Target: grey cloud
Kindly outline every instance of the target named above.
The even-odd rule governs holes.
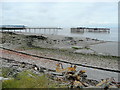
[[[44,3],[40,2],[42,3],[4,3],[3,10],[3,20],[4,24],[11,24],[15,23],[19,24],[25,24],[29,26],[33,25],[34,26],[58,26],[67,27],[83,25],[89,26],[93,25],[97,25],[98,26],[102,24],[98,23],[90,23],[90,21],[92,22],[116,22],[117,16],[116,14],[117,10],[115,10],[117,4],[115,2],[114,4],[110,3],[65,3],[67,2],[61,3]],[[115,11],[110,11],[113,10]],[[112,14],[115,13],[114,15]],[[106,25],[105,23],[103,24]]]

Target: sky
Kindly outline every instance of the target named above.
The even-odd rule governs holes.
[[[0,23],[1,24],[13,25],[20,24],[32,27],[76,27],[80,26],[91,27],[117,27],[118,19],[118,3],[116,2],[3,2],[2,5],[2,9],[0,9],[1,12],[2,10],[2,14],[0,14],[0,18],[2,19],[2,23]]]

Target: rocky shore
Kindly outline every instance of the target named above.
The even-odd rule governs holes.
[[[39,56],[43,56],[48,57],[59,59],[67,61],[81,64],[85,65],[94,66],[105,68],[113,69],[114,70],[118,70],[118,66],[119,58],[116,54],[117,54],[116,48],[117,50],[116,42],[111,42],[103,41],[95,39],[87,38],[83,37],[79,38],[75,37],[57,36],[51,35],[37,35],[33,34],[31,35],[28,33],[23,34],[23,33],[4,32],[0,38],[0,47],[8,48],[14,50],[16,50],[22,52]],[[4,65],[1,67],[8,67],[9,69],[9,66],[16,67],[17,67],[15,70],[16,73],[24,70],[31,69],[33,73],[37,74],[38,72],[35,71],[33,66],[36,65],[39,67],[42,67],[50,69],[55,70],[55,65],[59,62],[55,62],[44,60],[46,59],[41,59],[30,57],[24,55],[13,53],[0,49],[1,57],[6,58],[13,59],[17,61],[17,62],[21,62],[21,64],[17,63],[11,63],[7,62],[9,61],[8,59],[6,63],[6,61],[2,59],[0,60],[4,63],[0,62]],[[115,77],[116,81],[118,78],[118,74],[114,73],[115,74],[106,73],[108,72],[103,72],[99,71],[80,67],[78,67],[81,71],[81,69],[85,69],[86,70],[89,77],[89,78],[93,78],[97,80],[98,80],[99,77],[99,80],[104,78]],[[29,63],[31,64],[25,66],[25,68],[21,68],[22,64],[23,65],[25,64],[22,62]],[[93,75],[94,72],[98,76]],[[103,77],[101,76],[102,74],[103,76]]]
[[[89,79],[86,74],[80,74],[85,76],[86,77],[81,76],[81,80],[80,78],[75,80],[75,81],[71,78],[76,78],[73,76],[71,77],[71,74],[67,74],[63,75],[62,73],[57,73],[51,69],[47,68],[44,68],[39,66],[34,63],[33,65],[32,62],[20,61],[12,60],[14,59],[1,58],[2,62],[2,77],[0,74],[0,81],[3,82],[3,88],[12,88],[14,87],[19,88],[23,87],[25,88],[29,88],[29,87],[34,88],[34,87],[39,88],[43,87],[42,86],[38,84],[43,83],[45,84],[44,87],[51,88],[49,87],[55,88],[119,88],[119,84],[117,84],[113,83],[115,82],[114,78],[108,78],[100,81],[100,80]],[[46,76],[44,82],[41,82],[41,81],[40,77],[42,76],[44,75]],[[29,81],[27,82],[26,80],[26,84],[21,86],[21,85],[20,81],[21,82],[25,83],[22,81],[27,79]],[[49,81],[46,82],[46,77]],[[57,83],[55,84],[51,83],[53,82]],[[78,73],[77,71],[75,75]],[[29,84],[29,82],[31,82],[31,84]],[[30,81],[31,79],[33,81]],[[34,84],[35,82],[37,84]],[[30,85],[33,85],[31,87]],[[105,81],[107,82],[104,82]],[[8,85],[9,84],[11,85]],[[15,86],[16,85],[18,86]],[[54,87],[53,86],[54,84]]]
[[[82,37],[81,38],[73,37],[58,36],[50,35],[34,35],[36,34],[31,35],[27,33],[24,34],[20,33],[14,34],[16,33],[3,33],[0,41],[2,41],[1,44],[4,47],[17,50],[20,51],[26,52],[27,53],[34,54],[39,56],[43,56],[56,58],[69,61],[72,62],[84,64],[93,66],[97,66],[105,68],[118,69],[118,62],[119,57],[115,56],[112,56],[109,54],[105,52],[114,53],[112,54],[118,53],[117,51],[117,47],[116,42],[108,42],[95,39],[86,38]],[[104,52],[102,53],[96,53],[100,51]]]

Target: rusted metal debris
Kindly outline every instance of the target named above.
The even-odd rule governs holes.
[[[64,69],[61,63],[57,63],[59,64],[56,64],[56,72],[60,74],[55,75],[51,74],[52,78],[53,79],[62,83],[67,84],[68,87],[71,88],[102,88],[106,89],[113,88],[120,88],[120,83],[115,81],[114,78],[109,78],[101,80],[102,81],[91,80],[87,78],[86,71],[84,70],[76,71],[76,68],[78,67],[74,66],[72,68],[72,66],[65,68]],[[62,74],[61,76],[59,75]]]

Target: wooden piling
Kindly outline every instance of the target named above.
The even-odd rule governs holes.
[[[38,32],[40,32],[41,29],[42,31],[43,29],[45,34],[47,29],[49,33],[50,31],[54,30],[52,31],[55,31],[63,28],[36,28],[24,27],[25,28],[17,27],[4,27],[6,28],[2,27],[1,30],[2,28],[2,32],[6,30],[8,32],[12,31],[13,32],[18,32],[16,31],[23,32],[22,30],[24,30],[24,32],[27,32],[32,33],[31,29],[32,31],[33,29],[33,33],[37,33],[37,29],[38,30],[39,30]]]

